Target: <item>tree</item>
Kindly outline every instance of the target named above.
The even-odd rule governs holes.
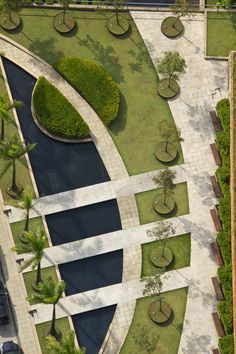
[[[0,174],[0,179],[12,165],[13,168],[12,173],[12,177],[11,186],[9,187],[9,191],[11,191],[15,193],[19,193],[19,188],[17,187],[16,180],[16,161],[20,159],[25,154],[30,152],[34,147],[35,149],[36,144],[27,144],[23,145],[17,135],[13,134],[8,140],[4,141],[0,141],[0,159],[4,160],[5,161],[5,165],[3,169]]]
[[[9,101],[7,92],[3,92],[0,96],[0,110],[1,128],[1,132],[0,139],[3,140],[4,140],[5,136],[5,123],[9,123],[13,121],[9,111],[14,108],[19,108],[22,106],[22,102],[21,101],[13,100],[13,102],[11,104]]]
[[[9,18],[10,21],[12,21],[12,16],[11,18],[12,12],[19,12],[22,8],[24,0],[1,0],[0,2],[0,6],[1,12],[7,14]]]
[[[146,277],[141,279],[141,281],[145,282],[145,286],[143,291],[143,295],[146,296],[158,297],[157,298],[157,299],[159,303],[159,308],[161,312],[162,308],[162,303],[164,299],[164,298],[161,294],[161,292],[163,288],[162,278],[164,274],[165,270],[166,269],[160,268],[158,268],[149,275],[151,276]]]
[[[56,328],[55,323],[56,325],[56,305],[61,298],[65,289],[65,281],[55,282],[52,277],[48,277],[45,281],[40,283],[37,287],[37,289],[38,293],[31,295],[28,299],[34,302],[40,302],[46,304],[51,304],[53,305],[53,309],[52,318],[50,329],[48,334],[54,337],[58,336],[57,335]]]
[[[47,336],[46,338],[47,344],[47,348],[48,354],[85,354],[86,352],[85,348],[77,348],[75,345],[74,336],[74,332],[72,331],[67,334],[68,335],[63,336],[61,341],[59,343],[54,336]]]
[[[232,0],[217,0],[216,4],[217,8],[218,10],[218,8],[222,8],[229,9],[232,5]]]
[[[69,6],[71,2],[71,0],[59,0],[59,3],[62,5],[63,9],[63,22],[65,25],[65,20],[66,10],[69,9]]]
[[[159,124],[159,132],[160,136],[164,139],[165,143],[165,150],[167,153],[168,149],[168,144],[172,143],[176,143],[181,142],[184,140],[181,136],[181,130],[175,126],[175,124],[166,120],[162,120]]]
[[[185,16],[189,16],[193,15],[194,8],[193,7],[190,0],[175,0],[175,4],[171,7],[172,12],[174,13],[177,18],[176,21],[182,17]],[[176,23],[173,23],[173,28],[175,24]]]
[[[163,243],[162,256],[163,258],[167,241],[167,240],[170,234],[173,235],[175,234],[176,230],[173,226],[173,223],[168,221],[162,221],[157,224],[157,226],[150,230],[147,230],[147,236],[152,238],[156,240],[156,241],[160,241]]]
[[[179,74],[181,74],[185,73],[186,66],[185,59],[180,56],[179,52],[173,51],[174,52],[169,51],[165,51],[164,54],[163,58],[160,59],[157,64],[157,71],[161,74],[166,75],[169,80],[169,87],[170,85],[170,80],[172,79],[179,80]]]
[[[138,325],[136,326],[134,330],[133,338],[136,344],[139,348],[140,349],[140,353],[145,353],[149,354],[156,353],[157,349],[157,344],[159,340],[159,336],[153,336],[153,335],[147,327],[148,326]]]
[[[175,189],[175,185],[173,181],[176,176],[176,172],[166,168],[159,173],[159,175],[153,178],[154,181],[158,186],[163,187],[164,199],[164,204],[166,204],[166,200],[168,196],[170,196],[173,192],[174,187]]]
[[[37,234],[32,231],[24,232],[24,235],[25,243],[19,244],[14,247],[13,250],[20,253],[30,253],[31,257],[28,259],[26,259],[20,267],[21,272],[22,271],[27,268],[31,266],[34,271],[36,267],[37,269],[37,274],[36,281],[35,285],[38,286],[41,282],[42,284],[41,271],[41,262],[44,252],[45,246],[46,248],[47,239],[45,231],[41,229],[38,229]]]
[[[26,217],[25,222],[24,231],[28,231],[29,229],[29,214],[31,207],[32,209],[33,203],[33,193],[31,189],[27,188],[23,191],[23,192],[21,196],[21,200],[18,204],[18,206],[26,211]]]

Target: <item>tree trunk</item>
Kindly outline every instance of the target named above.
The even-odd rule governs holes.
[[[115,11],[116,11],[116,21],[118,25],[120,25],[119,20],[119,15],[117,7]]]
[[[27,210],[26,218],[25,223],[24,231],[28,231],[29,229],[29,210]]]
[[[167,152],[168,142],[167,140],[165,143],[165,152]]]
[[[41,275],[41,263],[39,262],[37,269],[36,285],[37,286],[42,282]]]
[[[51,336],[56,337],[56,330],[55,323],[56,319],[55,304],[53,304],[53,309],[52,320],[50,328],[49,335],[53,335]]]
[[[160,310],[162,313],[162,302],[163,300],[161,295],[159,292],[159,300]]]
[[[11,11],[9,13],[9,21],[12,22]]]
[[[65,20],[66,8],[64,6],[63,11],[63,24],[65,24]]]
[[[180,19],[181,16],[176,16],[176,19],[172,25],[172,27],[175,27],[176,22]]]
[[[13,166],[12,180],[11,189],[12,191],[17,192],[16,177],[16,162],[14,159]]]
[[[165,239],[164,244],[162,251],[162,257],[164,257],[165,249],[166,245],[166,241]]]
[[[5,123],[3,117],[1,120],[1,140],[4,140],[5,134]]]
[[[166,203],[167,193],[166,188],[164,188],[164,205],[166,205]]]

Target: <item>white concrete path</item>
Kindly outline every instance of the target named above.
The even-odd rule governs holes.
[[[212,256],[209,244],[215,233],[209,210],[213,207],[214,203],[210,190],[209,174],[215,173],[216,168],[209,145],[214,142],[215,136],[209,115],[209,110],[215,107],[218,100],[227,96],[227,62],[223,62],[204,59],[205,29],[204,14],[195,15],[192,21],[183,20],[185,28],[184,34],[179,38],[171,40],[165,37],[160,30],[162,21],[169,13],[131,12],[136,24],[145,42],[154,63],[161,57],[164,51],[177,51],[185,58],[187,66],[186,74],[181,77],[180,82],[181,91],[179,96],[168,101],[177,126],[181,129],[184,140],[182,146],[185,163],[189,165],[188,171],[192,171],[188,179],[188,187],[191,223],[191,272],[192,276],[189,288],[184,325],[179,350],[179,354],[196,354],[211,353],[212,349],[218,346],[218,337],[210,313],[215,310],[216,304],[213,288],[211,282],[211,277],[216,275],[217,268]]]
[[[153,177],[158,175],[158,171],[153,171],[125,178],[102,183],[64,192],[35,199],[33,203],[34,205],[30,212],[30,218],[45,215],[47,215],[72,209],[113,199],[131,196],[137,193],[144,192],[156,188]],[[189,173],[185,170],[188,165],[183,164],[178,166],[173,167],[170,169],[176,172],[176,177],[175,182],[178,183],[186,182]],[[8,214],[10,223],[16,222],[25,219],[25,213],[23,209],[10,206],[6,206],[12,210]]]
[[[125,303],[143,297],[144,282],[142,282],[139,279],[117,284],[69,296],[61,299],[57,308],[57,318],[73,315],[104,307],[112,305]],[[174,270],[166,273],[165,275],[166,279],[163,279],[163,291],[168,291],[188,286],[191,281],[192,276],[190,267]],[[51,320],[52,306],[48,305],[39,304],[31,306],[38,311],[34,316],[35,320],[35,323],[40,323]]]
[[[156,226],[159,222],[154,222],[152,223],[143,225],[123,230],[119,230],[114,232],[88,238],[51,247],[45,249],[43,258],[41,264],[42,268],[66,263],[114,251],[122,249],[133,248],[155,240],[147,236],[147,230],[150,230]],[[185,234],[190,233],[192,229],[192,223],[190,214],[181,216],[170,219],[173,225],[176,230],[175,234],[168,234],[169,238]],[[29,258],[29,254],[22,254],[17,256],[18,259],[25,259]],[[31,268],[28,268],[23,271],[26,272],[31,271]]]

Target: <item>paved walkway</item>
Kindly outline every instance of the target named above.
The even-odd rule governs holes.
[[[47,215],[72,209],[117,198],[121,199],[135,194],[157,188],[152,178],[157,175],[159,171],[154,171],[116,180],[102,183],[60,193],[35,199],[33,207],[30,212],[30,218],[38,216]],[[8,214],[10,223],[16,222],[25,219],[25,213],[23,209],[10,206],[6,206],[12,210]],[[187,172],[185,164],[173,167],[170,169],[176,172],[176,177],[175,182],[178,183],[186,182],[188,175],[188,170]]]
[[[138,279],[117,284],[69,296],[61,299],[57,309],[57,318],[65,317],[65,316],[77,314],[100,308],[112,305],[131,301],[143,297],[144,283]],[[163,279],[163,291],[170,291],[188,286],[191,282],[192,275],[190,267],[178,269],[166,273],[165,275],[166,279]],[[38,311],[37,312],[34,317],[35,319],[35,323],[41,323],[51,320],[52,306],[39,304],[31,306]]]
[[[44,257],[41,264],[42,268],[48,267],[53,265],[57,265],[74,261],[122,249],[133,248],[152,241],[152,239],[147,236],[147,230],[150,230],[157,225],[157,221],[152,223],[113,232],[76,241],[63,244],[45,249],[44,253]],[[170,219],[176,230],[175,234],[168,234],[170,238],[185,234],[190,233],[193,227],[190,214]],[[29,254],[22,254],[17,257],[19,259],[25,259],[29,258]],[[26,272],[31,271],[31,268],[28,268],[23,271]],[[139,279],[140,274],[138,274]]]
[[[192,281],[189,286],[188,297],[184,325],[179,350],[180,354],[196,354],[211,353],[212,349],[218,346],[218,337],[210,313],[215,310],[216,304],[214,293],[210,278],[216,274],[217,268],[212,256],[209,243],[214,236],[215,232],[210,215],[209,210],[214,204],[212,197],[209,175],[215,172],[216,168],[209,145],[214,142],[215,136],[209,115],[209,110],[214,107],[219,99],[227,96],[227,63],[218,61],[204,59],[204,49],[205,29],[204,14],[195,15],[192,21],[183,20],[185,27],[184,35],[177,39],[170,40],[162,34],[160,29],[161,21],[169,14],[165,13],[131,12],[136,24],[155,64],[164,51],[176,50],[185,58],[187,66],[186,74],[182,76],[180,83],[181,91],[178,97],[168,101],[175,121],[185,139],[182,145],[185,163],[189,165],[188,170],[192,172],[188,180],[188,185],[190,213],[192,223],[191,244],[191,263]]]

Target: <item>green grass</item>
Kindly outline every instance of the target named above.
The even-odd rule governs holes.
[[[153,201],[157,193],[157,189],[152,190],[140,193],[135,195],[137,204],[140,222],[142,224],[150,223],[172,217],[187,214],[189,213],[188,197],[187,188],[187,183],[176,184],[176,189],[175,187],[173,197],[177,205],[177,207],[175,211],[165,216],[162,216],[156,213],[153,208]]]
[[[38,336],[42,352],[42,354],[49,354],[46,348],[46,337],[45,333],[49,327],[50,326],[50,322],[45,322],[47,323],[44,323],[36,325],[36,329]],[[57,319],[56,322],[56,329],[62,333],[64,335],[65,335],[71,331],[70,325],[68,320],[67,317],[65,318]]]
[[[29,187],[33,190],[33,188],[30,175],[28,169],[25,157],[21,157],[16,163],[16,173],[17,183],[20,186],[24,187],[28,186]],[[6,204],[14,204],[12,199],[11,199],[7,193],[7,190],[10,185],[11,181],[12,173],[12,168],[9,168],[7,172],[5,174],[0,180],[0,186],[3,196],[3,198]],[[5,134],[6,138],[9,137],[14,134],[18,134],[18,131],[14,122],[5,125]],[[0,92],[2,92],[6,90],[5,84],[0,70]],[[4,166],[4,162],[0,158],[0,171],[2,170]],[[12,118],[14,120],[12,112],[10,110],[10,114]]]
[[[150,304],[154,299],[150,297],[144,298],[137,300],[135,311],[132,323],[125,341],[120,353],[121,354],[132,354],[143,353],[135,342],[133,336],[135,332],[135,328],[139,325],[147,328],[149,333],[151,333],[156,339],[160,335],[155,353],[166,354],[177,354],[182,330],[182,326],[184,318],[187,296],[187,288],[184,288],[164,293],[164,300],[168,302],[172,309],[174,313],[174,317],[172,323],[167,326],[163,326],[155,324],[148,316],[148,308]]]
[[[130,19],[131,35],[121,39],[114,37],[106,28],[106,21],[111,14],[101,15],[95,12],[79,12],[73,11],[73,16],[77,18],[78,29],[67,35],[62,36],[53,29],[53,17],[59,11],[44,9],[26,9],[20,13],[24,24],[22,30],[12,34],[1,30],[1,32],[18,42],[40,56],[51,64],[63,57],[70,56],[79,56],[86,59],[90,59],[102,66],[110,73],[119,87],[121,94],[121,105],[117,119],[111,125],[109,130],[130,174],[135,174],[164,167],[155,157],[155,151],[159,138],[158,124],[162,119],[172,120],[172,116],[167,102],[157,94],[158,80],[156,73],[146,48],[134,23]],[[183,163],[182,153],[179,145],[180,156],[178,163]]]
[[[15,245],[16,245],[20,244],[19,237],[19,236],[22,232],[24,230],[25,222],[26,221],[21,221],[17,222],[10,224]],[[29,224],[29,230],[36,232],[38,228],[39,227],[43,229],[44,229],[43,221],[42,221],[41,217],[36,217],[38,218],[34,218],[30,219]],[[48,243],[47,241],[46,247],[48,247]]]
[[[26,273],[23,273],[24,282],[25,282],[26,289],[28,296],[30,296],[35,293],[35,292],[32,287],[32,284],[35,283],[36,279],[36,269],[35,271],[31,271]],[[42,281],[48,277],[50,276],[51,277],[56,281],[58,281],[57,273],[56,272],[55,267],[49,267],[47,268],[43,268],[41,271],[42,277]],[[34,302],[30,301],[31,304],[34,304],[32,303]]]
[[[168,247],[172,250],[174,257],[172,263],[168,267],[168,271],[175,269],[179,269],[181,268],[190,266],[190,260],[191,238],[189,233],[184,235],[176,236],[171,238],[167,240],[166,245]],[[150,257],[150,253],[152,249],[162,245],[162,241],[153,241],[155,242],[150,242],[142,245],[142,277],[150,275],[153,271],[158,268],[151,262]]]
[[[228,57],[230,50],[236,50],[236,13],[218,12],[208,12],[207,15],[207,55],[212,56],[223,56]]]

